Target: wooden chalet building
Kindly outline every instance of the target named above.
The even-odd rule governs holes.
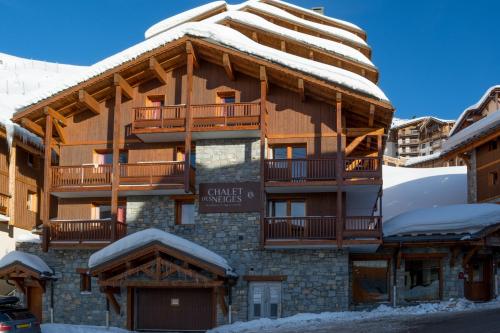
[[[203,330],[231,321],[268,317],[273,318],[307,312],[346,310],[352,302],[349,255],[375,251],[382,241],[381,208],[383,139],[392,120],[393,106],[377,86],[378,72],[370,59],[372,51],[366,42],[366,33],[355,25],[277,0],[269,0],[233,6],[217,1],[158,23],[146,32],[147,39],[90,67],[87,73],[61,83],[59,88],[43,92],[15,114],[12,120],[44,139],[43,194],[41,202],[42,243],[18,243],[19,250],[39,255],[54,271],[57,282],[42,296],[43,318],[68,323],[105,324],[106,304],[112,308],[111,325],[140,330]]]

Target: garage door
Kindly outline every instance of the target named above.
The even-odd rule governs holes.
[[[212,289],[166,289],[145,288],[141,289],[136,289],[135,314],[136,330],[197,330],[202,331],[212,328],[212,313],[213,309],[212,300]]]

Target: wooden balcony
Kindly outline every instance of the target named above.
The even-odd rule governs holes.
[[[152,162],[120,164],[120,185],[119,190],[124,192],[129,191],[134,191],[137,195],[141,191],[152,191],[151,194],[156,194],[155,190],[162,191],[181,192],[184,188],[184,183],[185,163],[182,161],[173,161],[169,162]],[[82,166],[55,166],[51,167],[51,191],[54,195],[66,197],[98,195],[104,195],[111,190],[112,176],[112,165],[84,165]],[[191,167],[189,171],[191,183],[194,184],[194,171]]]
[[[10,196],[6,194],[0,193],[0,215],[9,216],[9,206]]]
[[[306,190],[319,186],[325,186],[334,189],[341,174],[337,173],[336,158],[308,158],[306,159],[267,159],[264,163],[264,174],[266,186],[270,192],[280,192],[275,187],[286,187],[293,191],[300,189]],[[354,184],[359,183],[368,184],[379,184],[382,176],[382,162],[381,158],[375,157],[348,157],[343,160],[342,180],[347,184]]]
[[[110,219],[104,220],[51,220],[49,224],[49,230],[48,234],[50,246],[55,248],[60,247],[96,248],[100,248],[109,244],[113,241],[112,236],[112,229],[114,222]],[[127,233],[127,225],[123,222],[116,222],[116,239],[123,238]]]
[[[318,246],[337,246],[337,235],[339,234],[337,228],[337,218],[334,216],[308,216],[306,217],[268,217],[264,219],[264,232],[265,246],[270,247]],[[343,219],[342,242],[348,245],[357,243],[372,244],[377,244],[381,242],[382,237],[381,218],[377,216],[350,216]]]
[[[232,103],[230,104],[216,104],[192,105],[191,109],[192,113],[192,120],[191,131],[194,139],[200,138],[239,137],[257,137],[260,127],[260,103]],[[139,137],[143,141],[150,142],[175,141],[181,139],[186,131],[186,105],[174,105],[173,106],[157,107],[140,107],[135,109],[134,114],[134,119],[132,123],[132,133]]]

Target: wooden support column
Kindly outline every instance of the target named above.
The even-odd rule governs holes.
[[[381,178],[382,176],[382,171],[383,155],[382,144],[383,142],[382,135],[378,135],[377,138],[377,154],[378,158],[377,165],[377,169],[379,172]]]
[[[50,229],[49,222],[50,214],[50,197],[51,175],[51,164],[52,158],[51,154],[52,150],[51,143],[52,145],[52,137],[53,119],[50,113],[46,112],[45,118],[44,153],[44,170],[43,193],[42,207],[41,211],[42,215],[41,218],[43,225],[43,239],[42,250],[47,253],[49,245]]]
[[[118,194],[120,179],[119,152],[120,154],[121,116],[122,88],[119,84],[115,84],[115,101],[113,115],[113,133],[112,156],[112,179],[111,212],[111,242],[117,240],[117,232],[118,210]]]
[[[337,195],[336,202],[336,234],[337,244],[338,248],[342,248],[343,234],[344,222],[342,190],[344,162],[342,148],[342,97],[341,93],[337,93],[336,98],[336,123],[337,143],[336,166]]]
[[[15,211],[16,190],[15,192],[16,186],[16,163],[17,147],[14,139],[12,145],[10,148],[9,160],[8,179],[8,189],[10,197],[9,200],[8,214],[9,218],[9,225],[14,227],[15,223]]]
[[[186,120],[185,151],[185,162],[184,183],[185,187],[184,189],[187,194],[190,190],[191,186],[190,181],[191,149],[192,139],[192,107],[191,103],[193,80],[194,63],[195,61],[194,51],[191,47],[187,47],[187,76],[186,99]]]
[[[264,246],[265,240],[265,228],[266,202],[267,200],[265,190],[265,160],[267,124],[267,111],[266,107],[267,99],[268,87],[267,76],[261,76],[260,85],[260,125],[261,129],[260,134],[260,189],[262,197],[261,202],[261,226],[260,230],[261,246]],[[262,68],[261,71],[262,74]]]

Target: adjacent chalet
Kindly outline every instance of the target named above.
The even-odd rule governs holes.
[[[19,243],[19,250],[39,255],[54,271],[53,290],[40,294],[44,321],[52,316],[63,323],[105,323],[106,303],[111,307],[111,325],[141,330],[203,330],[229,321],[286,316],[305,311],[331,311],[349,308],[349,253],[373,251],[382,243],[381,204],[383,139],[393,116],[393,106],[377,86],[378,72],[370,60],[371,48],[367,45],[365,32],[349,23],[279,1],[252,1],[234,7],[218,1],[165,20],[148,30],[146,40],[89,67],[86,71],[37,92],[13,117],[13,121],[44,139],[43,192],[41,203],[42,238],[41,243]]]

